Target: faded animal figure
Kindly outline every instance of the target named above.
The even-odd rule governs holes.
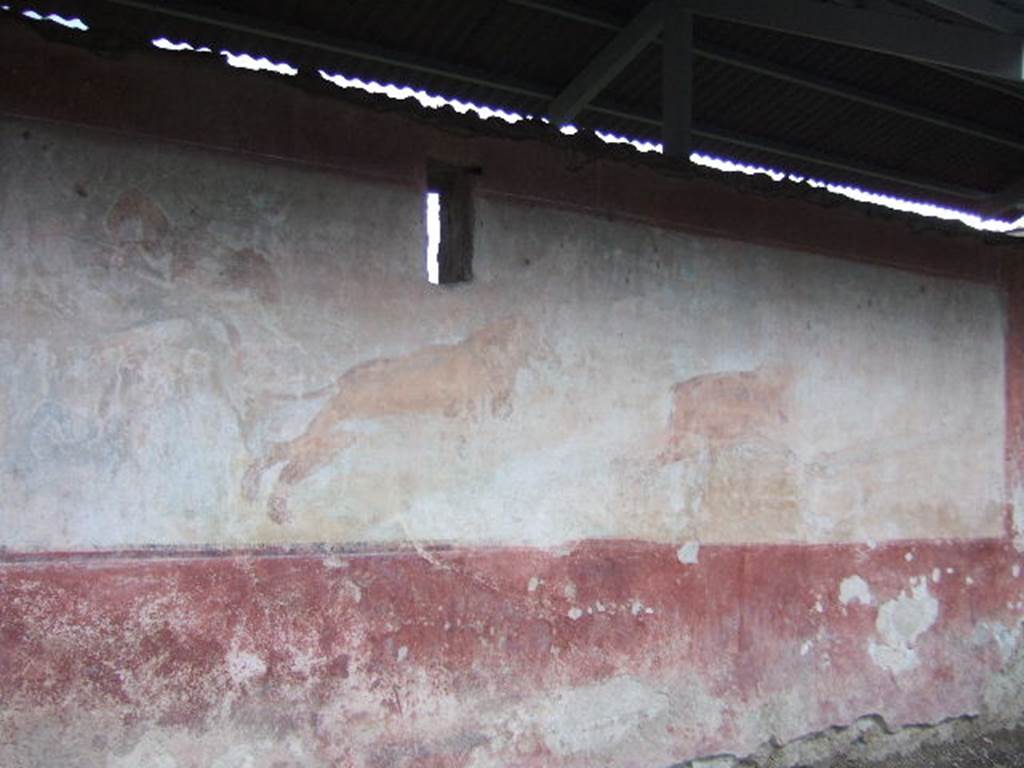
[[[133,188],[122,192],[107,213],[105,220],[106,228],[111,237],[109,260],[106,266],[122,269],[132,268],[151,278],[166,279],[167,267],[168,239],[172,229],[170,221],[161,207],[141,190]]]
[[[676,462],[705,446],[715,447],[766,436],[787,422],[786,409],[793,383],[793,372],[786,367],[762,367],[747,371],[733,371],[701,375],[676,383],[672,390],[672,408],[665,448],[659,457],[660,463],[665,464]]]
[[[356,441],[355,435],[344,429],[345,422],[411,414],[438,414],[450,417],[470,415],[486,407],[495,418],[506,418],[512,411],[511,397],[518,371],[526,365],[537,341],[523,319],[512,318],[489,324],[457,343],[429,346],[402,357],[376,359],[354,366],[343,373],[331,388],[335,393],[301,435],[289,441],[272,444],[264,455],[250,464],[243,478],[242,494],[250,502],[258,496],[264,473],[280,463],[284,463],[268,503],[268,516],[281,525],[290,518],[287,502],[288,490],[331,462],[336,455]],[[320,390],[306,397],[319,396]]]
[[[739,542],[799,537],[802,523],[799,492],[800,463],[785,439],[794,378],[791,368],[766,366],[746,371],[731,371],[698,376],[675,384],[672,391],[672,410],[662,450],[657,459],[657,466],[684,468],[673,495],[680,507],[676,511],[687,524],[687,537]]]

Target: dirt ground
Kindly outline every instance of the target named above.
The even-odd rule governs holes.
[[[843,758],[831,764],[831,768],[1024,768],[1024,728],[1010,730],[1004,730],[945,743],[924,745],[904,755],[894,756],[880,761],[864,762]]]
[[[678,765],[673,768],[1024,768],[1024,726],[984,728],[972,717],[957,718],[935,726],[910,726],[891,732],[877,716],[863,718],[851,727],[829,729],[785,744],[767,743],[757,753],[741,758],[725,755],[706,757]]]

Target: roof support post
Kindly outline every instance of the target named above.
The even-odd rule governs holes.
[[[713,45],[695,42],[693,50],[695,56],[755,72],[779,80],[878,108],[890,112],[926,122],[957,132],[973,136],[1016,149],[1024,149],[1024,138],[1002,133],[979,124],[938,113],[838,82],[825,79],[812,73],[777,64]],[[571,19],[594,27],[618,31],[621,27],[613,18],[563,0],[535,0],[506,0],[511,3],[553,15]],[[966,80],[979,87],[997,91],[1020,100],[1024,100],[1024,90],[1018,89],[1011,83],[1003,83],[972,75],[960,70],[944,68],[937,65],[927,65],[948,76]],[[590,105],[589,109],[600,112],[601,108]],[[884,8],[883,0],[878,0],[879,7]],[[872,6],[864,6],[868,10],[878,10]]]
[[[683,160],[689,156],[692,143],[693,26],[693,16],[679,0],[665,0],[662,57],[662,140],[664,156]]]
[[[661,31],[663,22],[662,0],[652,0],[649,4],[620,31],[612,40],[565,88],[551,103],[548,112],[550,119],[558,125],[567,124],[642,51]]]

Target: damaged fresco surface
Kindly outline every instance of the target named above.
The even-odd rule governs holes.
[[[30,123],[5,125],[4,246],[0,480],[7,547],[49,549],[182,543],[199,545],[407,540],[554,545],[591,537],[718,542],[828,542],[1001,535],[1004,515],[1004,319],[1001,298],[994,288],[528,208],[480,202],[474,283],[445,290],[424,280],[422,199],[418,192],[303,170],[259,165],[172,148],[75,141]]]
[[[1023,560],[1011,537],[1007,412],[1007,300],[1000,287],[695,236],[483,197],[478,199],[473,283],[442,289],[425,281],[423,201],[417,188],[6,118],[0,125],[0,606],[0,762],[5,765],[216,766],[666,766],[701,755],[743,752],[874,714],[895,725],[1019,709]]]

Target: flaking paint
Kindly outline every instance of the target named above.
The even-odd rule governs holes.
[[[1009,572],[1018,555],[1006,541],[919,542],[917,561],[907,564],[899,545],[754,546],[704,545],[698,566],[681,566],[673,546],[634,542],[585,542],[560,554],[531,548],[434,548],[427,559],[415,549],[337,553],[179,552],[10,558],[0,569],[0,763],[16,767],[51,764],[63,754],[85,764],[187,765],[246,759],[258,768],[284,765],[585,766],[668,765],[700,754],[747,753],[772,736],[782,741],[872,712],[891,722],[934,722],[955,714],[985,712],[987,691],[1009,684],[1020,611],[1005,606],[1007,597],[1020,601],[1024,585]],[[842,606],[831,599],[815,610],[822,586],[834,593],[852,568],[870,570],[879,606]],[[866,639],[914,652],[915,665],[877,665]],[[918,574],[939,564],[975,577],[973,587],[949,578],[931,585]],[[530,592],[522,587],[534,575],[546,587]],[[570,617],[572,607],[606,607]],[[653,610],[629,610],[636,599]],[[327,564],[343,556],[347,568]]]
[[[5,437],[0,462],[1,543],[14,548],[62,549],[170,544],[225,545],[425,541],[556,546],[586,538],[633,538],[674,543],[830,542],[1000,535],[1005,527],[1004,319],[995,287],[699,237],[485,198],[478,202],[474,283],[452,289],[429,285],[421,275],[422,212],[416,192],[307,169],[277,168],[182,148],[154,152],[151,145],[9,119],[1,132],[8,200],[0,220],[9,243],[2,284]],[[39,179],[41,161],[54,171]]]
[[[1011,717],[1019,697],[1020,558],[1001,535],[1020,531],[1023,423],[1021,278],[1009,279],[986,247],[804,202],[757,197],[605,161],[583,167],[536,143],[461,136],[261,85],[132,59],[132,66],[30,41],[0,28],[13,69],[2,99],[7,112],[125,129],[274,158],[271,163],[17,119],[2,126],[0,313],[0,504],[6,548],[0,568],[0,749],[4,765],[511,766],[670,764],[700,754],[739,752],[879,711],[895,724],[976,712]],[[476,282],[465,291],[436,293],[422,284],[419,174],[428,150],[481,166]],[[398,408],[387,387],[448,357],[466,384],[442,407]],[[526,331],[510,356],[465,353],[504,318]],[[875,604],[835,602],[845,577],[869,573]],[[224,88],[266,108],[242,129]],[[364,363],[378,372],[383,406],[352,381]],[[915,656],[913,665],[876,665],[870,643]],[[822,258],[821,254],[913,269],[913,274]],[[680,563],[680,544],[701,540],[698,562]],[[118,84],[116,89],[80,88],[80,80]],[[89,554],[95,547],[145,547]]]

